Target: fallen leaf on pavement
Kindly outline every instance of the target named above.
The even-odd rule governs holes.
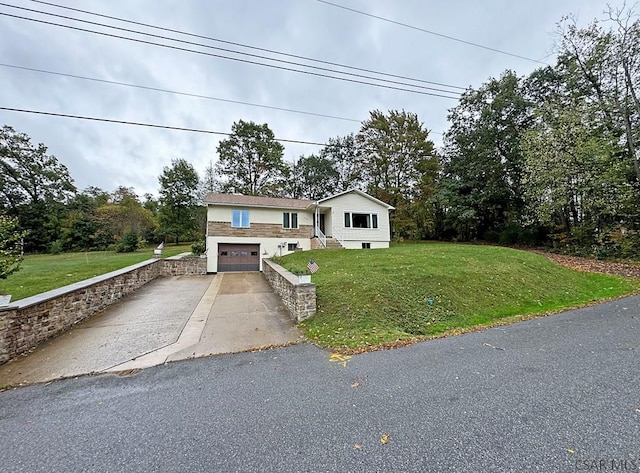
[[[332,353],[330,357],[330,362],[336,362],[340,364],[344,367],[346,367],[347,363],[351,357],[351,356],[347,355],[343,355],[338,353]]]
[[[354,447],[354,449],[361,449],[362,447],[362,445],[360,444],[355,444]]]
[[[390,436],[388,433],[386,433],[382,435],[380,440],[381,444],[385,445],[386,444],[388,443]]]
[[[503,348],[494,346],[488,343],[484,343],[483,345],[488,347],[491,348],[498,350],[505,351],[505,349]]]
[[[571,449],[567,449],[567,452],[571,454],[575,454],[575,451]]]
[[[357,382],[355,382],[351,384],[352,389],[353,388],[357,388],[359,385],[359,383]]]

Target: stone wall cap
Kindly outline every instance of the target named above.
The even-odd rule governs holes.
[[[174,256],[166,258],[165,259],[170,261],[179,260],[188,257],[199,258],[198,256],[192,255],[193,254],[189,252],[185,252]]]
[[[19,309],[29,307],[77,290],[86,288],[93,285],[104,281],[156,263],[161,260],[152,258],[136,264],[74,283],[69,285],[58,288],[23,299],[17,300],[11,303],[13,307]]]

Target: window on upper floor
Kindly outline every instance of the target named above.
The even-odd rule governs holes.
[[[235,228],[247,228],[250,226],[249,217],[249,210],[232,210],[232,219],[231,226]]]
[[[358,213],[344,212],[344,224],[345,228],[369,228],[378,229],[378,214]]]
[[[284,212],[283,215],[283,228],[288,229],[297,229],[298,227],[298,214],[294,212]]]

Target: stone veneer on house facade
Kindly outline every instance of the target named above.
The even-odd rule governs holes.
[[[313,226],[309,225],[301,225],[296,229],[286,229],[277,224],[255,223],[251,223],[250,227],[242,228],[231,227],[230,222],[210,221],[208,224],[208,235],[218,237],[243,237],[266,238],[303,238],[307,239],[311,238],[313,230]]]
[[[300,283],[297,276],[275,263],[268,259],[263,259],[263,273],[276,293],[280,296],[284,304],[295,319],[299,322],[309,318],[316,314],[316,289],[315,284],[309,283]]]
[[[19,300],[6,307],[0,307],[0,364],[26,352],[41,343],[69,329],[75,324],[97,313],[153,280],[162,276],[193,275],[206,275],[206,258],[194,257],[174,257],[166,259],[153,259],[122,269],[31,297]]]

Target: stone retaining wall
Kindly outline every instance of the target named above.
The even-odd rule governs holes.
[[[275,263],[268,259],[263,259],[263,273],[276,293],[280,296],[284,304],[295,319],[299,322],[316,315],[316,289],[315,284],[309,283],[300,283],[297,276]]]
[[[207,257],[187,256],[178,256],[176,257],[164,259],[163,274],[165,276],[197,275],[203,275],[207,274]]]
[[[167,276],[206,274],[206,258],[179,257],[164,259],[154,259],[57,289],[17,301],[6,307],[0,307],[0,364],[26,352],[40,343],[69,329],[75,324],[92,316],[158,277]]]

